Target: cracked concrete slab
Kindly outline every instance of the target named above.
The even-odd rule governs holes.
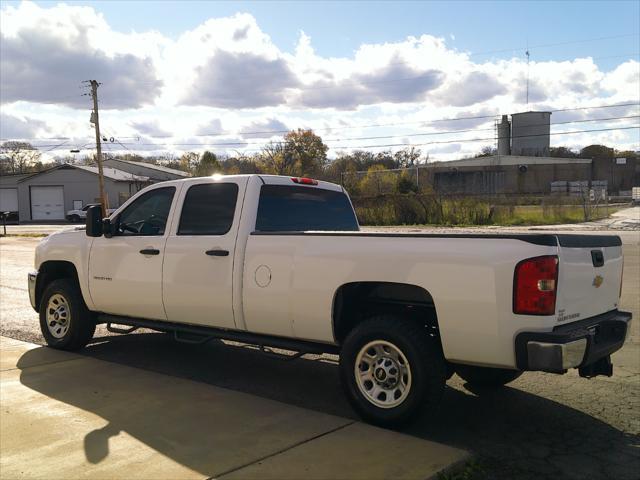
[[[391,472],[405,473],[402,478],[428,478],[449,466],[470,457],[465,451],[392,432],[357,424],[354,420],[305,409],[255,396],[184,379],[40,347],[14,340],[1,342],[0,357],[6,356],[5,366],[16,365],[0,372],[0,440],[2,447],[0,470],[2,478],[142,478],[169,479],[212,478],[229,471],[242,478],[245,472],[269,478],[270,467],[293,478],[307,476],[310,461],[335,457],[342,449],[349,454],[348,475],[363,478],[392,478]],[[362,456],[373,452],[381,455],[381,446],[397,453],[383,461],[371,462]],[[210,368],[225,368],[222,363]]]

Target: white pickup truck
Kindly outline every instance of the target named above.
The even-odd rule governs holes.
[[[67,211],[65,218],[69,221],[75,223],[86,220],[87,214],[88,209],[99,204],[86,204],[83,208],[79,209],[75,209]],[[108,215],[111,215],[117,209],[108,209]]]
[[[91,339],[97,323],[106,323],[109,330],[125,333],[140,327],[173,333],[177,340],[193,342],[223,339],[298,352],[340,354],[340,374],[349,401],[366,420],[382,425],[402,424],[418,413],[434,412],[447,381],[455,372],[472,385],[501,386],[532,370],[560,373],[578,367],[581,376],[612,375],[610,354],[623,346],[632,315],[618,310],[623,268],[620,237],[614,236],[535,234],[406,234],[361,232],[349,198],[341,186],[311,179],[260,175],[201,177],[155,184],[139,192],[104,221],[97,206],[88,210],[86,230],[64,231],[45,238],[36,249],[35,270],[28,277],[30,300],[39,315],[42,332],[49,346],[69,350],[83,348]]]

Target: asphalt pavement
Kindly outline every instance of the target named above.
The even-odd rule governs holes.
[[[582,478],[639,479],[640,466],[640,246],[640,231],[626,227],[614,230],[583,229],[584,233],[616,233],[623,239],[625,266],[621,308],[633,312],[632,331],[623,349],[613,356],[614,377],[600,377],[590,380],[579,378],[576,370],[563,375],[528,372],[505,388],[495,391],[475,390],[455,375],[449,382],[440,409],[433,422],[420,421],[402,431],[406,434],[471,451],[479,458],[471,470],[477,478],[497,479]],[[347,419],[357,419],[341,393],[335,356],[307,356],[295,361],[285,361],[265,356],[253,347],[218,342],[196,346],[175,343],[168,335],[146,332],[124,336],[109,335],[100,327],[93,343],[81,353],[85,356],[224,388]],[[0,239],[0,334],[18,339],[42,343],[35,314],[29,305],[26,288],[26,274],[33,264],[33,251],[38,239],[10,237]],[[627,212],[633,220],[635,212]]]

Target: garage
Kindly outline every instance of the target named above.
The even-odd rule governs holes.
[[[32,220],[65,220],[64,199],[64,191],[62,186],[31,186],[30,190],[31,202],[31,216]]]
[[[0,188],[0,212],[18,212],[18,192],[17,188]]]

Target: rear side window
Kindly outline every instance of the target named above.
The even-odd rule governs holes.
[[[238,192],[238,185],[230,183],[213,183],[191,186],[187,192],[183,205],[177,235],[224,235],[229,231],[233,222]]]
[[[261,190],[256,223],[256,230],[265,232],[284,231],[305,231],[309,230],[322,231],[358,231],[358,226],[356,218],[348,198],[344,193],[310,187],[278,185],[263,185]]]

